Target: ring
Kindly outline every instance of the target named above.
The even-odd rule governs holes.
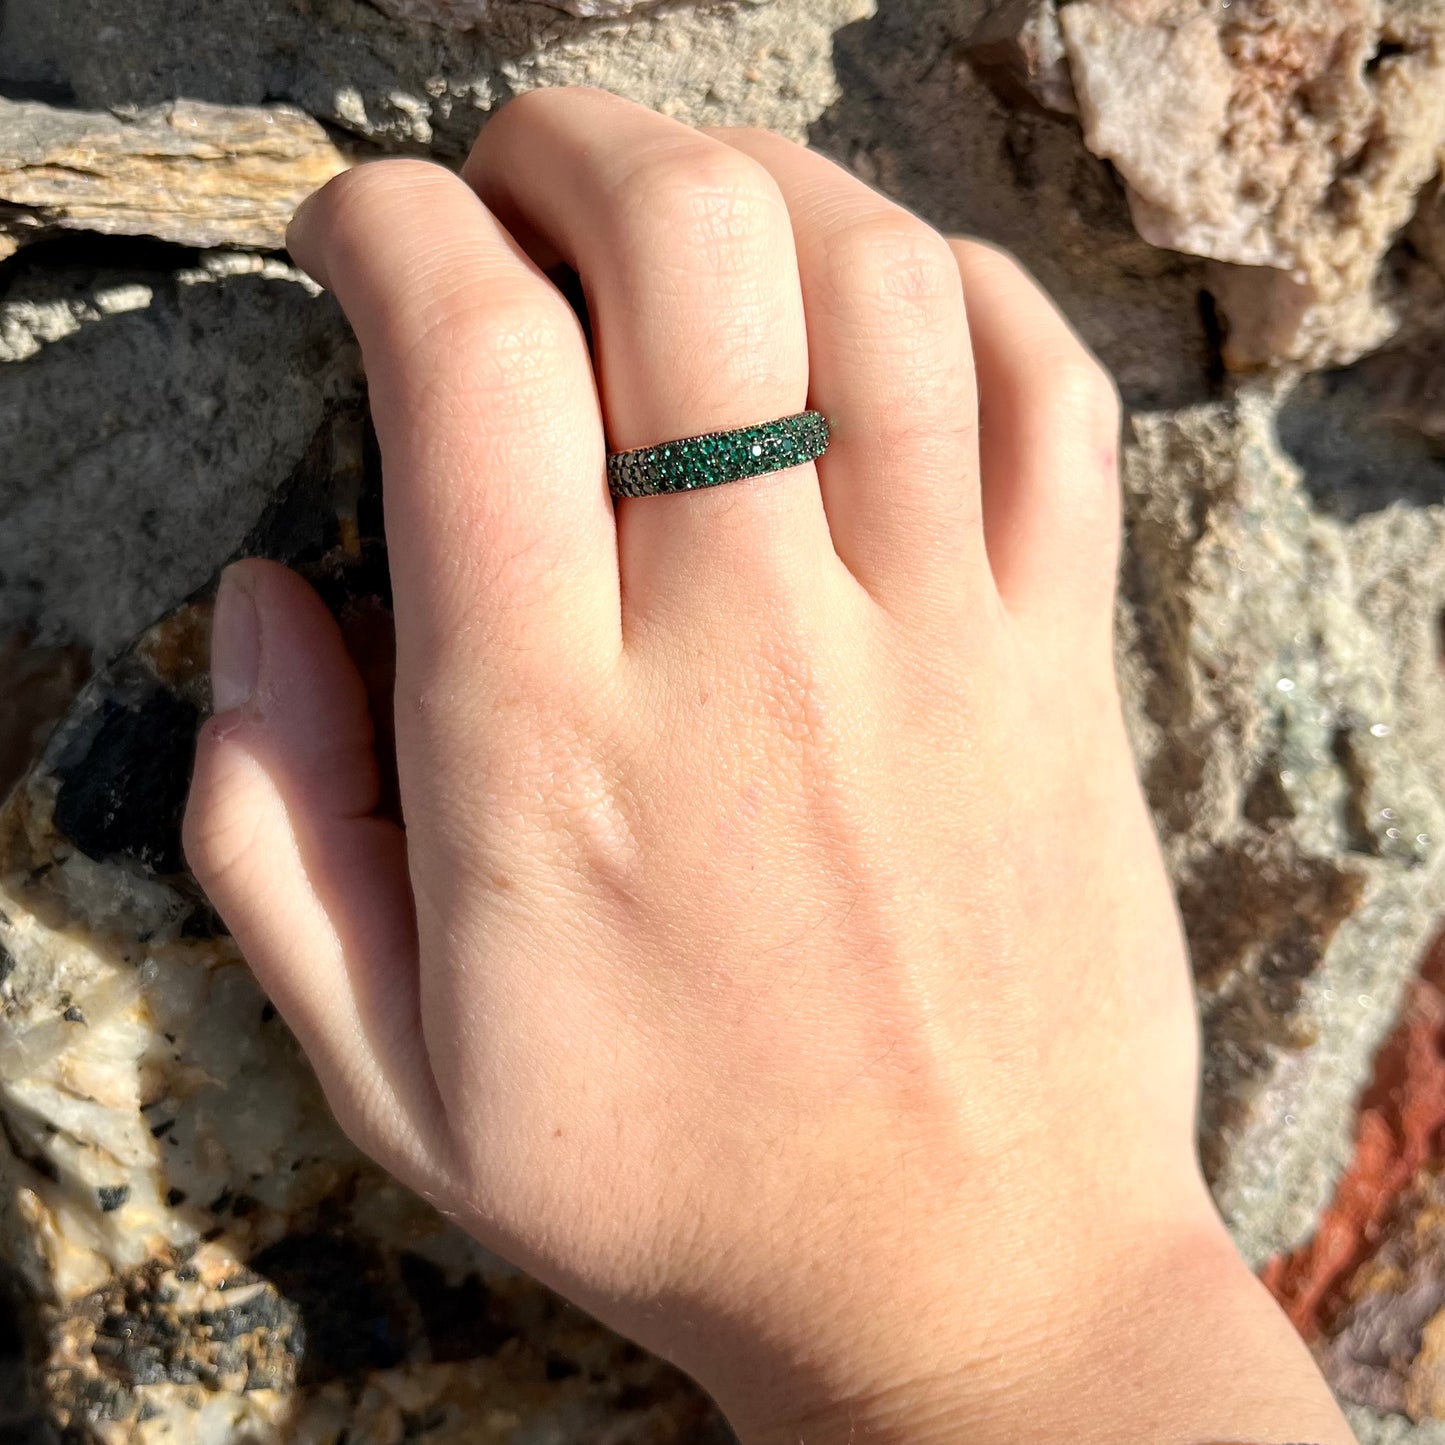
[[[769,473],[817,460],[829,446],[829,424],[821,412],[808,411],[761,424],[699,435],[656,446],[609,454],[607,466],[610,491],[617,497],[636,497],[702,489]]]

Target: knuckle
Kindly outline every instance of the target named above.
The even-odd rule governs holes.
[[[1085,423],[1100,436],[1116,432],[1120,424],[1121,406],[1118,390],[1110,374],[1081,343],[1071,341],[1042,353],[1037,360],[1039,383],[1053,408],[1076,421]]]
[[[321,209],[332,237],[338,239],[354,237],[364,242],[372,233],[382,214],[402,206],[411,211],[421,196],[459,184],[449,171],[432,162],[408,158],[397,158],[363,163],[334,177],[317,193],[316,202]]]
[[[448,377],[494,407],[499,396],[524,417],[551,405],[568,364],[569,349],[579,346],[576,321],[546,297],[512,286],[478,287],[470,277],[432,286],[430,297],[413,318],[414,335],[408,345],[403,372],[422,378],[429,389],[446,384]]]
[[[962,300],[962,281],[950,244],[937,232],[907,212],[895,207],[878,207],[859,214],[845,224],[834,228],[826,238],[826,272],[838,297],[861,295],[892,309],[931,312]]]
[[[787,227],[786,208],[776,183],[764,168],[732,147],[691,138],[655,147],[636,159],[619,183],[619,193],[627,198],[630,215],[655,218],[662,232],[687,251],[710,253],[724,269],[729,252],[742,252],[750,257],[759,243],[774,241]]]

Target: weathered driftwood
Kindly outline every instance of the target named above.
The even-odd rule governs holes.
[[[287,222],[301,198],[350,164],[324,128],[310,117],[286,108],[227,107],[182,100],[130,116],[65,109],[38,103],[0,100],[0,258],[27,242],[68,229],[153,237],[186,245],[280,248]]]

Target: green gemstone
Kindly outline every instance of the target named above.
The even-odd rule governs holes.
[[[618,496],[641,496],[709,487],[791,467],[823,455],[829,443],[829,427],[823,415],[810,411],[762,425],[739,428],[729,432],[708,433],[611,456],[608,460],[609,485]]]

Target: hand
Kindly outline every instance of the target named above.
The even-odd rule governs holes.
[[[365,694],[328,614],[297,577],[264,563],[231,568],[218,598],[213,664],[217,714],[202,735],[185,839],[192,865],[315,1064],[338,1118],[359,1143],[483,1241],[700,1378],[749,1439],[1146,1440],[1348,1435],[1304,1354],[1228,1247],[1193,1158],[1195,1027],[1181,935],[1122,727],[1112,667],[1112,600],[1119,527],[1115,395],[1105,375],[1022,271],[985,245],[948,241],[824,160],[767,134],[691,131],[605,94],[568,90],[524,96],[489,124],[461,179],[421,162],[370,164],[332,182],[296,217],[292,252],[343,303],[363,345],[383,458],[397,629],[396,738],[405,830],[377,815],[378,773]],[[821,463],[697,493],[609,502],[605,453],[796,413],[811,403],[831,418],[835,440]],[[542,269],[561,258],[582,276],[596,347]]]

